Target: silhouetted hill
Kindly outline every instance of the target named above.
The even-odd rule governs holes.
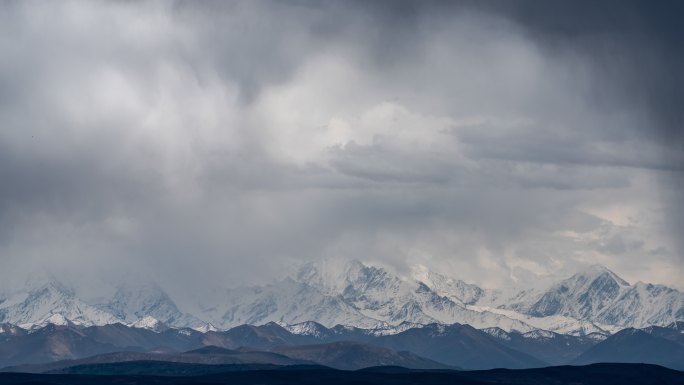
[[[406,351],[397,352],[390,349],[378,347],[357,342],[332,342],[334,343],[322,344],[278,347],[273,350],[282,353],[289,357],[316,362],[322,365],[345,370],[353,370],[378,366],[396,366],[408,368],[435,369],[446,369],[451,367],[444,364],[427,359]]]
[[[105,354],[74,360],[65,360],[51,363],[15,366],[3,369],[7,371],[39,373],[59,371],[71,367],[90,365],[98,365],[139,361],[191,364],[214,365],[238,365],[265,364],[282,366],[304,364],[313,364],[313,362],[299,359],[293,359],[279,353],[260,351],[230,351],[224,350],[216,355],[206,351],[198,353],[191,352],[179,354],[151,353],[147,352],[118,352]]]
[[[276,385],[294,384],[305,385],[332,385],[356,383],[371,385],[403,385],[414,384],[451,385],[455,384],[464,385],[506,384],[511,385],[625,385],[680,385],[684,383],[684,373],[654,365],[634,364],[598,364],[578,367],[566,366],[519,370],[501,369],[481,371],[413,370],[394,368],[383,370],[376,368],[358,371],[346,371],[317,367],[256,368],[252,365],[244,367],[232,366],[221,368],[224,372],[199,375],[191,375],[192,371],[215,370],[198,365],[153,363],[151,367],[164,372],[166,376],[150,375],[140,375],[146,363],[126,363],[125,365],[113,364],[78,368],[82,371],[90,370],[97,375],[0,373],[0,385],[32,384],[69,385],[103,385],[142,385],[221,384],[242,385],[253,384]],[[128,370],[136,375],[111,374]],[[178,373],[181,375],[169,375],[169,373]]]

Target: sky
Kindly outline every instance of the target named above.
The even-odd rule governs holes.
[[[304,262],[319,259],[359,259],[405,273],[415,263],[486,286],[510,284],[599,262],[629,281],[647,281],[684,288],[684,107],[683,3],[674,1],[379,1],[76,1],[42,2],[29,0],[0,2],[0,279],[19,280],[36,268],[51,270],[92,286],[102,277],[133,272],[188,291],[200,283],[239,285],[268,282]]]

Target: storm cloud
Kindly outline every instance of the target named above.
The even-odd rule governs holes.
[[[0,262],[4,279],[14,279],[39,265],[71,276],[89,272],[137,271],[179,288],[189,288],[198,280],[231,285],[257,283],[277,276],[295,264],[318,258],[358,258],[402,270],[418,262],[488,286],[517,280],[529,272],[545,275],[586,263],[603,263],[628,279],[681,285],[684,245],[681,240],[684,151],[681,104],[684,99],[681,5],[676,2],[648,3],[623,1],[575,2],[310,2],[306,1],[182,2],[16,2],[0,4]]]

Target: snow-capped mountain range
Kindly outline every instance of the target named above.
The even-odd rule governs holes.
[[[610,334],[627,327],[665,326],[684,319],[684,293],[661,285],[638,283],[631,285],[603,266],[591,266],[548,287],[514,291],[484,289],[452,277],[448,277],[421,267],[414,268],[410,277],[400,277],[382,268],[355,261],[345,263],[325,262],[307,263],[289,277],[264,286],[213,289],[212,293],[182,307],[158,285],[152,282],[118,285],[108,299],[87,300],[68,285],[50,276],[40,280],[32,279],[22,288],[0,293],[0,323],[14,324],[26,329],[34,329],[49,324],[102,325],[118,323],[161,331],[169,327],[190,328],[201,331],[228,329],[237,325],[276,322],[282,325],[304,324],[308,321],[314,321],[326,327],[343,325],[376,330],[380,333],[390,334],[427,324],[468,324],[479,329],[524,333],[542,330],[571,335]]]

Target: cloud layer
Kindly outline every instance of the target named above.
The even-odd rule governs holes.
[[[681,285],[684,246],[681,242],[684,149],[681,130],[682,54],[677,38],[682,33],[665,6],[607,2],[594,6],[549,2],[565,12],[525,2],[349,2],[47,2],[8,2],[0,6],[0,259],[7,280],[39,265],[68,274],[137,270],[183,289],[198,281],[244,285],[277,276],[292,264],[316,258],[355,258],[378,262],[401,271],[418,262],[489,286],[522,278],[529,271],[544,275],[585,263],[602,262],[625,277]]]

